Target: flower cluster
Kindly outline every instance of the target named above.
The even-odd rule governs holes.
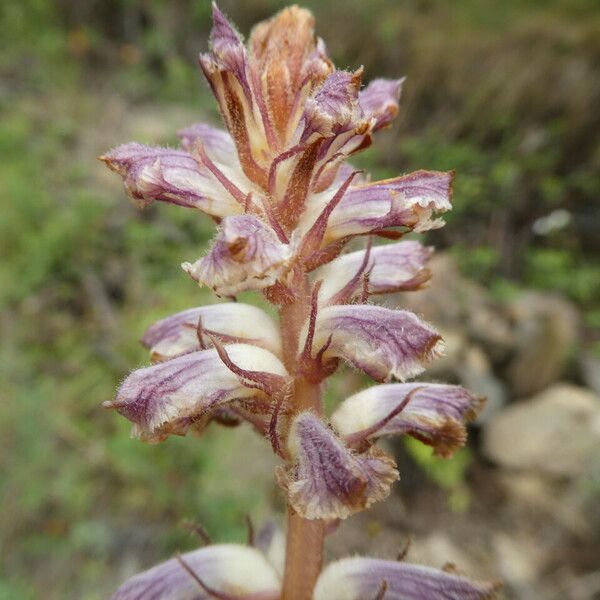
[[[393,459],[374,444],[382,436],[410,435],[432,446],[437,456],[448,457],[466,441],[465,422],[476,416],[482,400],[458,386],[403,382],[421,373],[426,363],[443,351],[443,341],[435,329],[410,312],[368,304],[370,296],[420,288],[431,277],[426,265],[432,250],[415,241],[397,241],[408,231],[422,232],[443,225],[439,215],[451,208],[452,172],[421,171],[374,183],[346,162],[351,155],[371,145],[374,132],[390,124],[398,111],[402,80],[375,80],[361,90],[362,71],[335,70],[322,40],[315,40],[313,15],[295,6],[254,27],[246,48],[239,34],[215,5],[209,53],[200,55],[200,66],[216,98],[228,131],[200,123],[180,131],[180,149],[124,144],[101,157],[124,181],[126,191],[142,207],[158,200],[200,210],[214,218],[218,233],[207,255],[181,266],[193,279],[227,301],[185,310],[153,324],[142,338],[154,365],[131,372],[112,401],[104,403],[132,421],[134,435],[151,442],[204,429],[212,421],[230,424],[246,422],[267,439],[282,462],[276,474],[299,532],[309,522],[333,523],[384,499],[398,475]],[[114,599],[182,598],[355,600],[373,598],[488,598],[494,586],[447,572],[400,562],[355,557],[335,562],[304,584],[292,584],[295,541],[288,539],[286,555],[280,533],[266,529],[251,547],[216,544],[171,560],[124,583]],[[328,418],[323,413],[319,388],[343,361],[381,383],[343,400]],[[281,315],[278,323],[260,308],[234,301],[237,293],[259,289]],[[349,241],[362,236],[370,238],[363,250],[343,253]],[[392,243],[371,247],[373,237],[387,238]]]

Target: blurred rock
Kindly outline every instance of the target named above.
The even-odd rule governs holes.
[[[559,525],[570,533],[583,539],[588,536],[590,531],[588,515],[583,512],[587,496],[580,486],[572,484],[571,480],[561,481],[530,471],[521,472],[509,471],[498,472],[497,480],[514,506],[519,506],[523,510],[531,514],[535,514],[537,519]],[[587,477],[585,472],[581,477]]]
[[[402,293],[394,295],[393,300],[409,309],[435,324],[448,327],[458,325],[462,330],[472,307],[479,305],[485,301],[485,290],[478,285],[462,276],[453,257],[445,253],[439,253],[434,255],[429,265],[433,275],[426,288],[415,293]]]
[[[450,563],[456,566],[459,571],[472,575],[478,574],[479,569],[479,565],[473,562],[466,552],[444,532],[434,532],[425,537],[416,537],[412,539],[409,548],[408,558],[412,562],[434,566],[439,568],[446,564]]]
[[[581,357],[580,362],[581,375],[584,383],[596,393],[600,395],[600,357],[597,356],[590,353],[586,353]]]
[[[483,348],[493,361],[500,361],[507,357],[514,345],[515,341],[514,333],[508,320],[501,312],[501,307],[483,302],[472,307],[469,313],[466,325],[469,336]]]
[[[566,384],[557,384],[531,399],[509,407],[499,412],[484,425],[483,452],[491,460],[502,466],[524,470],[528,469],[558,477],[575,477],[584,472],[589,462],[600,456],[600,398],[586,389]]]
[[[539,391],[560,378],[564,371],[569,354],[576,344],[578,335],[578,319],[577,312],[573,305],[560,297],[531,292],[522,295],[508,307],[515,324],[515,354],[506,371],[507,378],[516,396],[526,396]]]
[[[521,600],[531,600],[539,598],[535,585],[543,568],[548,561],[548,551],[524,535],[516,537],[503,532],[496,532],[493,538],[493,545],[499,575],[503,582],[512,589]]]
[[[486,402],[477,420],[478,423],[484,423],[507,403],[507,393],[504,385],[494,374],[486,354],[478,346],[470,346],[463,354],[458,369],[459,380],[462,385],[476,394],[486,397]]]

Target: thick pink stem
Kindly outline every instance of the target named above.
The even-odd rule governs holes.
[[[322,567],[324,538],[325,530],[323,521],[302,519],[289,507],[287,535],[286,558],[282,596],[282,600],[311,600],[314,587]],[[298,374],[299,339],[302,327],[306,322],[310,313],[310,292],[307,278],[304,276],[298,287],[300,291],[295,302],[281,309],[280,318],[283,343],[284,362],[289,372],[295,375],[293,400],[294,412],[310,409],[318,414],[322,414],[322,406],[320,385],[311,383]]]

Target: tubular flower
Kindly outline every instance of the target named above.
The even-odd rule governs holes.
[[[248,304],[228,302],[188,309],[160,320],[148,328],[141,339],[142,344],[150,350],[152,361],[158,362],[194,351],[204,349],[214,344],[210,336],[215,336],[225,343],[245,342],[260,346],[279,356],[281,352],[281,342],[279,330],[273,319],[260,309]]]
[[[289,522],[285,557],[282,534],[260,534],[256,548],[216,545],[173,559],[126,582],[113,597],[118,600],[140,598],[206,598],[272,600],[489,598],[493,587],[427,567],[373,559],[346,559],[330,565],[320,577],[325,521],[341,520],[385,498],[399,475],[393,460],[374,444],[384,435],[410,435],[432,446],[436,454],[446,458],[466,442],[466,423],[476,416],[482,401],[458,386],[407,382],[443,351],[443,340],[435,329],[411,312],[369,305],[369,296],[420,289],[432,275],[426,266],[433,250],[413,240],[371,246],[377,236],[397,240],[408,232],[422,232],[444,225],[440,216],[451,208],[453,172],[420,171],[381,181],[371,181],[347,160],[371,144],[376,131],[389,126],[398,112],[403,79],[376,79],[363,88],[363,70],[336,70],[321,39],[315,38],[313,16],[295,5],[253,28],[248,44],[215,5],[209,51],[200,55],[200,67],[216,98],[226,130],[199,122],[179,131],[181,148],[173,149],[128,143],[100,158],[123,179],[127,193],[141,208],[157,201],[198,209],[217,221],[217,235],[205,255],[181,266],[198,283],[231,300],[244,291],[259,291],[278,313],[278,323],[261,309],[244,303],[228,302],[185,309],[150,326],[142,337],[154,365],[133,371],[122,383],[113,401],[104,402],[133,423],[133,434],[150,443],[203,428],[212,421],[230,425],[245,421],[268,440],[281,462],[276,477],[288,501]],[[329,417],[324,412],[320,386],[344,361],[384,385],[373,386],[346,399]],[[344,254],[346,243],[359,236],[368,236],[367,248]]]

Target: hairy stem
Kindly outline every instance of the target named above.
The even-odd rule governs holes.
[[[283,586],[282,600],[310,600],[322,566],[324,535],[324,521],[303,519],[289,507],[287,535],[286,558]],[[310,311],[310,294],[308,281],[305,275],[298,287],[299,291],[296,302],[282,308],[280,312],[280,322],[283,342],[284,362],[289,372],[295,375],[293,399],[292,400],[295,411],[310,409],[318,414],[322,414],[322,406],[320,385],[310,383],[300,376],[297,368],[298,342],[302,328],[308,318]]]

